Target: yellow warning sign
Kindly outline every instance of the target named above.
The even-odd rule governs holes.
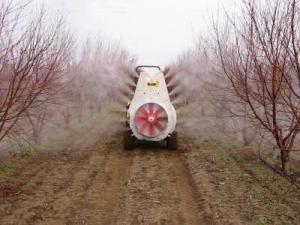
[[[153,80],[151,79],[147,84],[148,86],[155,87],[159,87],[160,84],[159,80]]]

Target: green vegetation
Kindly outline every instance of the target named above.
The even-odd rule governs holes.
[[[267,225],[268,224],[267,219],[263,217],[264,218],[259,218],[256,223],[256,225]]]
[[[4,175],[8,177],[15,175],[16,171],[16,169],[15,165],[11,162],[7,162],[3,163],[0,167],[1,173],[2,171]]]
[[[16,175],[16,168],[15,164],[9,161],[1,163],[0,164],[0,189],[9,179],[10,178]]]
[[[36,154],[38,150],[38,146],[26,145],[25,145],[21,147],[17,153],[17,155],[19,158],[23,158],[32,156]]]

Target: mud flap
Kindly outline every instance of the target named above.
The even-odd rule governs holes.
[[[124,130],[123,137],[123,145],[125,146],[123,146],[125,150],[133,150],[135,147],[135,138],[136,137],[132,136],[132,132],[130,130],[126,130],[125,132]]]
[[[174,132],[170,135],[172,136],[167,137],[166,142],[167,140],[167,149],[172,151],[176,151],[178,147],[177,132]]]

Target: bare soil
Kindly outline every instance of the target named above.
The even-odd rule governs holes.
[[[77,143],[67,150],[54,153],[40,153],[20,160],[15,172],[11,177],[1,184],[0,213],[0,225],[16,224],[21,225],[36,224],[58,225],[62,224],[71,225],[81,224],[102,225],[185,225],[228,224],[300,224],[300,192],[291,185],[284,179],[274,174],[267,168],[248,155],[242,154],[241,158],[237,158],[213,141],[187,138],[180,138],[180,149],[175,152],[167,151],[161,146],[154,145],[144,146],[129,152],[122,149],[122,144],[118,134],[98,135],[94,142],[90,141],[89,145]]]

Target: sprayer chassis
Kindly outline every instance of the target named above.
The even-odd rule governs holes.
[[[135,91],[132,99],[127,107],[126,124],[126,128],[124,134],[124,148],[128,150],[132,149],[141,141],[160,142],[165,141],[169,150],[177,150],[177,135],[175,131],[177,118],[175,109],[170,100],[170,99],[164,75],[158,66],[140,66],[135,69],[139,75]],[[145,67],[156,67],[160,72],[153,74],[149,74],[139,70]]]

